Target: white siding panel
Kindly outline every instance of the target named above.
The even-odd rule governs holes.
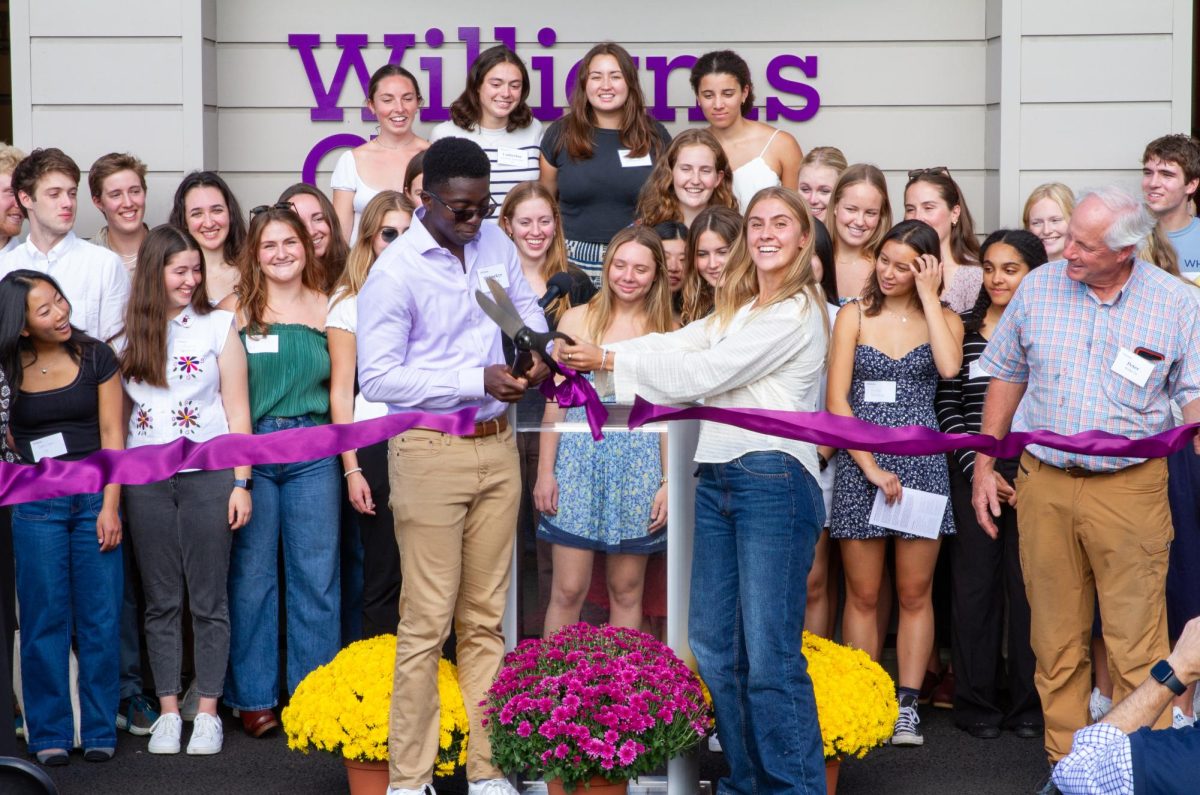
[[[1140,0],[1136,2],[1121,0],[1021,0],[1021,32],[1026,35],[1056,35],[1069,32],[1076,34],[1118,34],[1171,32],[1173,28],[1173,0]]]
[[[1142,103],[1070,104],[1047,105],[1025,104],[1021,110],[1021,149],[1020,160],[1022,170],[1119,170],[1139,167],[1141,154],[1147,142],[1170,130],[1171,106],[1165,102]]]
[[[109,108],[58,106],[35,106],[32,110],[32,134],[37,146],[62,148],[84,169],[103,153],[131,151],[152,169],[160,171],[173,171],[182,169],[181,143],[182,127],[182,111],[178,106],[146,107],[114,106]]]
[[[923,0],[919,3],[852,0],[817,3],[779,3],[772,0],[745,0],[722,14],[720,5],[679,7],[675,2],[647,3],[642,0],[613,0],[607,3],[573,3],[565,6],[560,0],[527,0],[520,4],[519,19],[529,21],[517,25],[513,6],[481,4],[472,0],[446,0],[436,3],[396,3],[389,0],[364,0],[332,6],[326,3],[297,3],[290,0],[217,0],[219,41],[275,41],[285,39],[288,33],[335,30],[331,23],[331,9],[336,8],[336,32],[412,32],[421,36],[428,28],[439,28],[451,42],[460,26],[480,27],[486,41],[495,25],[517,26],[518,41],[533,41],[540,27],[554,28],[560,42],[594,42],[605,38],[623,42],[655,41],[666,31],[677,32],[682,39],[723,47],[729,42],[762,39],[768,35],[783,41],[805,39],[867,41],[981,39],[984,28],[984,0]],[[693,15],[691,25],[684,14]]]
[[[1056,36],[1022,37],[1021,97],[1023,102],[1089,102],[1171,100],[1172,94],[1171,77],[1172,38],[1164,33],[1126,36]]]
[[[93,0],[30,0],[30,35],[34,37],[46,36],[65,37],[98,37],[181,36],[180,3],[192,0],[122,0],[118,3],[100,2]]]
[[[181,44],[180,39],[82,38],[51,38],[31,41],[32,102],[36,105],[51,104],[114,104],[163,105],[180,104],[182,94],[182,75]]]

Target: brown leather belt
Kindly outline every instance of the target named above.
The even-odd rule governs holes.
[[[469,439],[484,438],[500,434],[509,428],[508,420],[506,415],[502,415],[496,418],[474,423],[473,432],[459,437]],[[444,433],[435,429],[422,427],[419,426],[413,430],[420,430],[438,433]]]
[[[482,438],[497,435],[506,430],[509,426],[508,420],[506,415],[502,415],[498,417],[490,420],[475,423],[473,433],[465,435],[463,438]]]

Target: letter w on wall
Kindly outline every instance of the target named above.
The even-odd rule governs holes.
[[[310,112],[311,121],[342,121],[345,115],[338,104],[345,82],[351,70],[355,73],[365,97],[369,83],[370,76],[361,51],[368,45],[368,34],[337,34],[334,42],[342,52],[327,89],[316,61],[315,52],[321,45],[320,34],[289,34],[288,39],[289,47],[298,50],[314,99],[314,106]],[[407,49],[415,45],[415,36],[411,34],[386,34],[383,38],[384,45],[390,49],[388,64],[400,64]],[[375,121],[375,116],[364,106],[361,110],[362,121]]]

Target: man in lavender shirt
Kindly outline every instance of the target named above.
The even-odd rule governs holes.
[[[379,257],[358,297],[358,365],[361,390],[368,400],[386,403],[391,413],[410,411],[448,413],[471,405],[478,408],[474,433],[463,438],[418,428],[392,438],[389,444],[389,481],[403,576],[389,735],[390,795],[429,795],[439,736],[437,664],[452,621],[456,629],[459,678],[470,722],[467,774],[470,795],[516,795],[516,791],[493,764],[479,704],[499,668],[505,648],[501,630],[520,495],[518,458],[504,403],[519,401],[528,386],[549,374],[540,359],[526,378],[513,378],[504,364],[500,330],[478,307],[473,296],[492,277],[504,287],[530,328],[546,331],[545,319],[524,279],[514,246],[496,225],[481,223],[494,209],[489,190],[490,163],[480,147],[468,139],[450,138],[433,143],[424,156],[424,188],[416,222]]]

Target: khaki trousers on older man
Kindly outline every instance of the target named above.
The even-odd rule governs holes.
[[[1173,531],[1167,499],[1167,471],[1165,459],[1153,459],[1118,472],[1080,477],[1043,463],[1026,452],[1022,457],[1016,484],[1021,563],[1031,614],[1031,644],[1036,657],[1035,683],[1042,701],[1046,725],[1045,746],[1053,763],[1070,753],[1073,732],[1087,724],[1091,680],[1090,637],[1098,595],[1115,702],[1124,698],[1145,680],[1152,665],[1169,654],[1165,601],[1168,553]],[[1170,727],[1170,711],[1165,711],[1153,728]]]
[[[487,731],[480,725],[484,710],[478,706],[499,669],[504,652],[502,625],[520,495],[518,459],[512,430],[480,438],[457,437],[428,430],[413,430],[389,440],[389,478],[402,575],[394,686],[389,727],[389,775],[391,787],[415,789],[431,781],[439,744],[438,659],[453,620],[456,632],[459,680],[470,723],[467,776],[470,781],[500,778],[505,774],[492,765]]]

